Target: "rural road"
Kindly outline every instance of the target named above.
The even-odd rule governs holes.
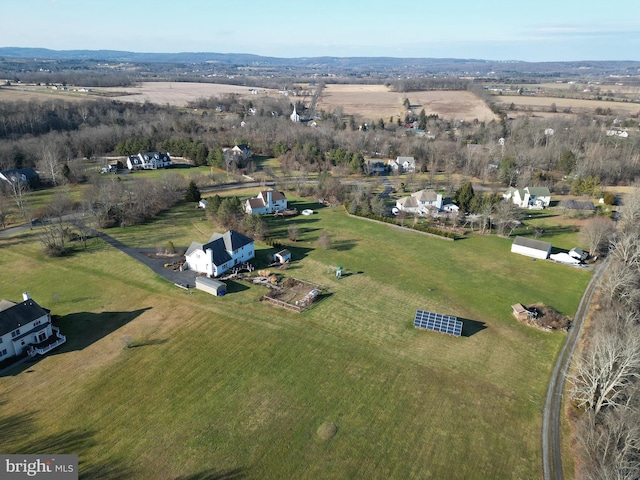
[[[572,325],[568,333],[567,338],[554,367],[548,389],[543,414],[542,435],[543,471],[544,480],[563,480],[560,433],[563,391],[567,374],[582,328],[583,322],[596,289],[608,264],[608,260],[598,266],[585,291],[581,300]]]

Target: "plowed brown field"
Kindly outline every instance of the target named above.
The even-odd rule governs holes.
[[[360,118],[374,120],[382,118],[386,121],[392,116],[396,118],[404,118],[407,112],[403,104],[405,97],[409,100],[413,113],[419,113],[423,108],[427,114],[438,114],[440,118],[489,121],[497,118],[484,102],[472,93],[467,91],[438,91],[394,92],[383,85],[327,85],[323,91],[316,107],[329,112],[341,107],[345,114],[360,116]]]

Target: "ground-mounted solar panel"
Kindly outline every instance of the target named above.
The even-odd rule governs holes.
[[[434,331],[451,335],[458,337],[461,336],[463,323],[454,316],[440,314],[421,310],[417,310],[414,321],[414,327],[427,330]]]

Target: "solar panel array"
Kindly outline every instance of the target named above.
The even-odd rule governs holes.
[[[421,310],[417,310],[414,321],[414,327],[447,334],[452,335],[457,337],[461,336],[463,323],[453,316],[440,314]]]

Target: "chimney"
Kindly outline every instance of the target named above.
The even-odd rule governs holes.
[[[23,295],[23,301],[26,301],[31,299],[31,297],[29,293],[27,292],[23,292],[22,297]]]

